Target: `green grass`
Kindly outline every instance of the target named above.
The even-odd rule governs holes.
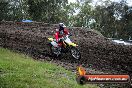
[[[74,74],[71,72],[66,70],[60,66],[58,66],[55,64],[46,62],[36,61],[32,59],[32,58],[22,54],[15,53],[11,51],[6,49],[0,48],[0,88],[97,88],[97,86],[92,84],[90,85],[88,84],[83,86],[78,84],[77,83],[75,79],[75,74]]]

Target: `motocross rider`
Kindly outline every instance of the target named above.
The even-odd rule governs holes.
[[[67,35],[69,35],[69,32],[65,25],[63,23],[59,23],[59,29],[56,29],[56,32],[54,36],[58,45],[61,46],[62,46],[62,42],[64,37]]]

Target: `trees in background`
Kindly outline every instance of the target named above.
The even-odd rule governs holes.
[[[122,1],[120,2],[113,2],[109,5],[105,7],[100,6],[103,8],[99,10],[98,11],[101,12],[100,15],[97,13],[99,12],[95,13],[97,14],[100,16],[102,16],[99,22],[96,22],[100,24],[99,25],[96,29],[100,31],[104,36],[109,37],[119,38],[120,40],[120,38],[125,39],[129,39],[130,35],[131,37],[131,32],[129,31],[132,31],[131,27],[132,27],[130,24],[132,23],[130,22],[132,19],[131,20],[129,15],[131,14],[130,12],[128,16],[127,14],[129,13],[127,11],[131,8],[125,3],[127,2]],[[96,16],[94,17],[98,19],[98,16]],[[128,19],[126,18],[129,17]],[[98,21],[97,19],[96,21]]]
[[[81,26],[95,29],[101,32],[104,36],[112,38],[119,38],[126,39],[126,40],[132,37],[132,24],[131,26],[132,22],[132,11],[131,7],[128,6],[126,2],[126,0],[122,0],[121,2],[111,2],[110,0],[102,1],[100,0],[99,5],[98,3],[94,6],[91,5],[91,2],[86,2],[89,0],[83,0],[83,3],[80,9],[80,11],[76,16],[80,19],[78,24],[76,25]]]
[[[68,3],[68,0],[28,0],[28,7],[29,5],[28,11],[32,19],[38,21],[42,21],[52,23],[57,23],[57,22],[65,20],[66,21],[68,17],[67,16],[68,13],[67,13],[66,9],[64,9]]]
[[[99,2],[94,5],[91,3],[94,1],[90,0],[77,0],[77,2],[73,3],[68,3],[68,0],[1,0],[0,3],[0,20],[16,21],[20,21],[24,19],[30,19],[34,21],[42,21],[48,23],[56,23],[63,22],[67,25],[70,26],[85,27],[95,29],[101,32],[104,36],[108,37],[119,38],[128,39],[132,37],[132,7],[128,6],[126,2],[126,0],[122,0],[121,2],[112,2],[109,0],[104,1],[100,0],[99,1]]]
[[[0,20],[8,20],[6,18],[8,17],[9,5],[9,3],[7,1],[3,0],[1,1],[0,2]]]

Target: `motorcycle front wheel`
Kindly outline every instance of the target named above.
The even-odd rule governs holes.
[[[71,54],[74,59],[79,60],[80,60],[81,56],[80,52],[77,48],[73,47],[72,47],[70,51]]]

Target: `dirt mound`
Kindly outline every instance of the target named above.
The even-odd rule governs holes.
[[[85,64],[87,67],[91,66],[94,68],[100,69],[103,70],[111,70],[115,68],[118,70],[125,69],[127,73],[128,72],[131,72],[132,68],[132,46],[119,45],[115,44],[110,40],[104,37],[100,34],[96,32],[94,32],[94,30],[78,28],[70,28],[69,31],[73,34],[72,39],[79,44],[79,48],[81,52],[82,56],[81,60],[79,63]],[[54,30],[57,26],[53,24],[52,25],[45,23],[28,23],[4,22],[0,22],[0,46],[14,50],[21,51],[19,52],[24,52],[33,56],[39,58],[43,55],[45,56],[48,49],[47,43],[48,44],[47,38],[53,35],[54,34]],[[62,58],[64,59],[60,59],[63,61],[67,60],[68,61],[71,59],[67,57]]]

